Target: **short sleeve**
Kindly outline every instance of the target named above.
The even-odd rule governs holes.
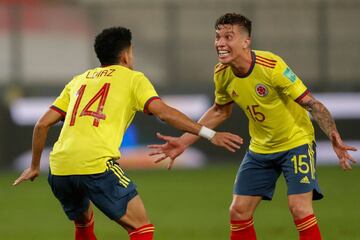
[[[70,96],[71,82],[67,84],[60,94],[53,103],[51,107],[50,107],[51,109],[56,111],[62,115],[65,116],[68,110],[68,108],[70,100]]]
[[[133,91],[135,98],[135,107],[136,111],[142,111],[146,113],[148,113],[148,109],[147,109],[150,103],[154,100],[159,99],[158,95],[150,81],[144,74],[140,73],[134,77],[133,87]]]
[[[220,71],[215,69],[214,77],[215,91],[215,103],[219,105],[225,105],[233,102],[232,98],[231,97],[227,92],[226,89],[228,84],[224,76],[224,72],[225,70]]]
[[[308,92],[307,88],[303,83],[299,77],[298,79],[298,77],[280,57],[278,57],[276,66],[273,73],[272,80],[274,87],[275,87],[286,95],[290,97],[291,99],[296,100]]]

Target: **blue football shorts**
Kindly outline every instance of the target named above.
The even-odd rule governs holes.
[[[260,196],[265,200],[271,200],[274,192],[277,179],[283,172],[288,188],[288,195],[305,193],[308,192],[313,191],[313,199],[316,200],[323,198],[323,196],[318,185],[316,170],[316,148],[315,143],[311,144],[305,144],[287,151],[270,154],[260,154],[248,150],[239,168],[234,185],[233,193],[237,195]]]
[[[116,221],[120,219],[126,212],[128,202],[137,195],[136,187],[130,179],[126,176],[124,172],[114,160],[109,160],[107,163],[107,170],[103,173],[87,175],[77,175],[59,176],[53,175],[49,171],[48,181],[55,196],[60,202],[67,217],[71,220],[77,220],[89,207],[90,201],[108,217],[111,219]]]

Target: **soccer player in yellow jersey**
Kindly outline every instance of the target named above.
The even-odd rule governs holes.
[[[69,82],[50,108],[38,121],[34,129],[32,151],[32,163],[13,184],[16,185],[26,180],[34,180],[39,174],[40,157],[45,144],[48,128],[61,120],[65,120],[58,140],[55,144],[50,155],[50,171],[48,180],[54,194],[61,204],[69,219],[75,222],[75,240],[95,240],[93,212],[90,201],[107,216],[118,223],[128,231],[131,240],[153,240],[154,226],[149,222],[145,209],[133,183],[119,166],[116,160],[120,159],[119,149],[124,133],[137,111],[153,114],[169,124],[181,130],[207,138],[215,145],[224,147],[231,151],[238,149],[243,140],[239,136],[228,133],[216,132],[193,121],[177,110],[166,105],[158,96],[151,83],[142,73],[133,70],[133,59],[130,30],[122,27],[104,29],[96,38],[94,48],[102,66],[87,71],[75,77]]]
[[[249,119],[249,130],[251,139],[249,148],[240,166],[234,186],[233,199],[230,209],[231,235],[231,240],[255,240],[256,236],[253,224],[253,213],[262,199],[270,200],[273,195],[275,184],[280,174],[283,173],[288,186],[288,204],[301,240],[320,240],[321,236],[313,210],[312,201],[322,197],[317,180],[315,161],[315,147],[314,130],[308,114],[309,112],[331,141],[334,150],[339,159],[340,165],[344,170],[351,169],[351,164],[356,162],[349,154],[348,150],[355,151],[354,147],[346,146],[342,141],[332,117],[324,105],[312,96],[308,89],[280,57],[270,52],[250,49],[251,37],[251,21],[242,15],[234,13],[229,13],[220,17],[215,24],[215,46],[218,56],[219,64],[216,65],[214,73],[215,91],[215,103],[198,122],[210,128],[215,128],[231,115],[233,103],[239,105]],[[166,143],[162,145],[152,145],[153,151],[150,155],[158,155],[157,162],[161,161],[170,156],[171,161],[169,165],[170,169],[175,158],[199,138],[195,135],[185,134],[179,138],[160,136]]]

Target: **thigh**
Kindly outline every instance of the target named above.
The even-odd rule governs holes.
[[[305,193],[313,191],[313,200],[321,199],[323,196],[320,190],[318,183],[316,169],[316,148],[315,144],[306,144],[289,150],[285,156],[282,160],[281,165],[282,170],[288,186],[288,195]]]
[[[108,161],[108,169],[103,173],[84,176],[82,180],[82,184],[87,187],[87,193],[89,198],[94,204],[98,208],[108,217],[113,220],[116,221],[122,217],[126,213],[128,202],[136,196],[137,194],[136,188],[132,181],[127,177],[122,169],[113,161]]]
[[[271,200],[275,189],[275,185],[278,178],[281,172],[281,169],[276,167],[271,158],[275,158],[278,156],[273,156],[273,154],[258,154],[248,151],[244,157],[237,174],[234,186],[233,194],[237,195],[254,196],[261,196],[264,200]]]
[[[88,210],[90,202],[86,196],[85,189],[82,189],[77,183],[77,176],[55,176],[50,173],[49,172],[48,181],[52,191],[55,196],[60,202],[65,213],[70,220],[76,220],[82,218],[83,214]]]

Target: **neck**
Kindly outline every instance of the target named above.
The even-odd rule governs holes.
[[[232,70],[236,76],[242,76],[247,74],[250,70],[252,63],[252,56],[251,51],[250,49],[246,49],[244,53],[246,53],[245,54],[239,57],[234,61],[230,64]]]

